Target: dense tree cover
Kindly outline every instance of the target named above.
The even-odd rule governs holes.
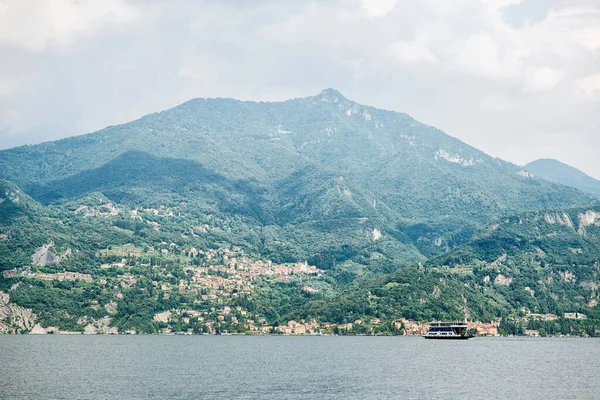
[[[525,169],[539,177],[573,187],[600,198],[600,181],[597,180],[580,171],[557,160],[547,159],[540,159],[526,165]]]
[[[591,198],[572,188],[519,174],[521,168],[488,156],[434,128],[419,123],[406,115],[359,105],[330,89],[316,96],[279,103],[261,103],[197,99],[167,111],[84,136],[0,151],[0,180],[0,188],[0,272],[30,266],[32,273],[53,274],[69,271],[93,275],[92,281],[65,282],[24,280],[0,278],[0,290],[11,291],[11,300],[36,312],[45,324],[61,324],[80,331],[85,322],[78,318],[107,316],[108,310],[95,304],[116,303],[110,318],[119,329],[152,332],[165,327],[152,318],[156,313],[181,308],[211,310],[210,303],[183,291],[166,298],[159,285],[190,281],[184,268],[207,265],[211,261],[188,253],[193,249],[204,250],[238,246],[253,258],[281,263],[308,262],[326,272],[309,282],[319,290],[303,291],[304,280],[257,282],[252,295],[239,296],[230,304],[264,316],[268,323],[281,323],[290,318],[314,318],[334,323],[352,322],[356,318],[381,318],[384,325],[399,317],[419,320],[463,318],[514,321],[504,332],[520,328],[527,313],[585,313],[589,326],[596,325],[599,242],[598,209]],[[61,263],[31,266],[34,252],[50,242]],[[127,272],[139,277],[134,287],[116,289]],[[205,326],[193,320],[176,326],[201,333]],[[241,329],[233,319],[221,321],[232,331]],[[568,320],[569,330],[590,330]],[[558,331],[549,325],[542,327],[548,335]],[[124,261],[125,268],[109,266]]]
[[[503,320],[500,331],[505,334],[523,333],[527,329],[542,329],[543,334],[581,334],[596,335],[596,329],[600,328],[600,312],[597,307],[600,276],[600,223],[591,223],[587,216],[597,213],[600,222],[600,207],[574,209],[563,212],[537,212],[504,219],[476,233],[470,242],[442,256],[429,260],[424,266],[404,268],[386,276],[366,281],[349,288],[334,300],[314,300],[291,313],[294,318],[314,317],[339,322],[350,322],[355,319],[373,316],[384,319],[406,318],[423,321],[467,318],[482,321]],[[553,315],[556,320],[549,321],[527,320],[528,315]],[[584,320],[569,319],[564,316],[573,313],[586,315]]]
[[[518,167],[491,157],[431,127],[422,124],[404,114],[363,106],[348,100],[335,90],[327,90],[316,96],[279,103],[240,102],[228,99],[196,99],[164,112],[90,134],[42,144],[0,151],[0,177],[16,183],[37,200],[46,203],[63,203],[98,191],[119,204],[155,206],[190,202],[208,214],[223,214],[228,218],[243,217],[251,228],[265,227],[276,233],[279,243],[271,243],[263,250],[286,258],[315,256],[325,264],[339,263],[340,259],[326,256],[345,242],[356,251],[366,241],[364,236],[375,228],[398,243],[388,258],[404,264],[420,261],[466,242],[476,229],[500,216],[524,211],[588,204],[590,198],[575,190],[545,181],[520,176]]]

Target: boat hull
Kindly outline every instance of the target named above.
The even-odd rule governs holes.
[[[467,340],[473,337],[469,336],[424,336],[425,339],[438,340]]]

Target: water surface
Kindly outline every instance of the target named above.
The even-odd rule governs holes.
[[[159,336],[49,336],[0,336],[0,399],[110,399],[302,399],[309,398],[406,399],[502,399],[509,398],[532,399],[600,399],[600,340],[571,338],[477,338],[467,341],[429,341],[421,338],[389,337]]]

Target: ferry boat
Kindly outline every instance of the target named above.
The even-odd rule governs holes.
[[[432,322],[430,325],[429,330],[425,336],[424,335],[425,339],[445,339],[464,340],[469,339],[473,336],[467,332],[468,327],[466,322]]]

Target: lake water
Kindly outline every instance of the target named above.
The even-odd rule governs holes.
[[[202,336],[0,336],[0,399],[312,399],[346,398],[369,399],[507,399],[600,399],[600,340],[569,338],[477,338],[467,341],[431,341],[420,338],[390,337],[294,337]]]

